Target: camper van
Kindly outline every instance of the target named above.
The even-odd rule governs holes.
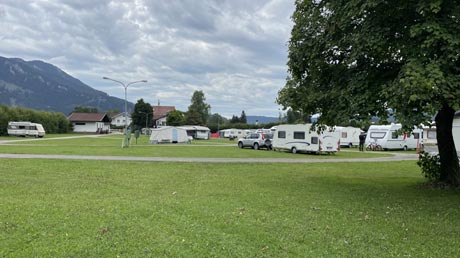
[[[367,147],[371,144],[376,144],[380,146],[384,150],[391,150],[404,149],[402,150],[415,149],[420,146],[421,142],[422,129],[414,129],[411,134],[401,133],[402,124],[392,124],[390,125],[371,125],[368,130],[365,143]]]
[[[26,136],[43,137],[45,136],[45,131],[42,125],[37,123],[27,122],[22,121],[18,122],[8,122],[7,133],[10,135],[26,137]]]
[[[340,140],[340,146],[348,147],[359,146],[359,136],[362,132],[360,128],[350,127],[345,127],[337,126],[333,128],[339,134]]]
[[[314,153],[334,153],[340,150],[339,136],[337,131],[325,131],[319,135],[316,131],[310,131],[312,124],[286,124],[278,126],[273,138],[272,147],[275,150],[287,150],[293,153],[301,152]]]

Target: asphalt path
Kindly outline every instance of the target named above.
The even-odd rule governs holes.
[[[0,154],[0,158],[7,159],[46,159],[69,160],[96,160],[119,161],[133,161],[156,162],[190,162],[213,163],[339,163],[362,162],[389,162],[394,161],[417,160],[419,156],[412,154],[395,154],[395,156],[375,158],[363,158],[341,159],[301,159],[279,158],[203,158],[181,157],[145,157],[123,156],[103,156],[81,155],[66,155],[44,154]]]

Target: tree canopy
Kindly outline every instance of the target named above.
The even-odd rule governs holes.
[[[181,126],[185,124],[185,117],[184,113],[178,110],[174,110],[170,112],[169,111],[167,118],[166,124],[170,126]]]
[[[210,110],[210,105],[205,102],[206,100],[204,93],[201,91],[195,91],[192,96],[191,100],[191,104],[188,108],[187,114],[186,117],[186,123],[190,125],[206,125]]]
[[[284,88],[279,91],[277,102],[286,108],[290,107],[306,114],[320,113],[319,124],[338,125],[352,121],[368,121],[373,116],[378,116],[384,119],[388,117],[388,108],[392,108],[396,119],[402,123],[405,129],[412,129],[414,125],[428,122],[436,114],[438,145],[441,158],[441,180],[456,185],[460,185],[460,171],[452,135],[452,122],[455,111],[460,108],[460,4],[454,0],[409,0],[405,1],[393,0],[386,1],[370,0],[297,0],[293,17],[294,25],[289,43],[289,75]]]
[[[131,116],[133,127],[137,129],[146,127],[146,123],[148,127],[152,127],[153,119],[153,110],[151,104],[145,102],[142,98],[137,101],[137,102],[134,107],[134,111]]]

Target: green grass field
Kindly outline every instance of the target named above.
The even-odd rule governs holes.
[[[460,251],[457,239],[460,232],[460,190],[435,190],[419,186],[424,180],[414,161],[371,163],[312,163],[306,164],[208,163],[60,160],[0,159],[0,257],[332,257],[456,257]],[[0,153],[102,155],[171,157],[248,158],[267,158],[328,159],[382,157],[389,153],[345,151],[332,155],[310,155],[236,148],[236,143],[226,140],[196,141],[188,145],[150,145],[145,135],[129,148],[121,148],[122,136],[87,137],[61,140],[59,135],[37,140],[3,136],[10,144],[0,146]]]
[[[460,251],[458,236],[460,232],[460,192],[452,190],[435,190],[418,187],[423,180],[414,161],[384,163],[308,164],[239,164],[169,163],[94,161],[18,160],[2,159],[0,165],[0,257],[311,257],[456,257]]]

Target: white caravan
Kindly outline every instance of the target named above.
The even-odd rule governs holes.
[[[455,147],[458,155],[460,158],[460,111],[457,111],[455,114],[453,122],[452,132],[454,140]]]
[[[275,150],[287,150],[293,153],[301,152],[318,153],[334,153],[340,150],[338,132],[325,131],[319,135],[316,131],[310,131],[312,124],[285,124],[278,126],[272,141],[272,148]]]
[[[350,148],[354,146],[359,146],[359,136],[362,132],[363,131],[359,128],[351,127],[345,127],[338,126],[334,127],[334,129],[339,134],[340,140],[340,146],[350,147]]]
[[[400,124],[393,124],[389,125],[371,125],[368,130],[365,143],[367,147],[370,143],[375,143],[379,145],[385,150],[389,150],[404,149],[402,150],[415,149],[420,146],[422,130],[417,128],[413,130],[411,134],[403,133],[400,132],[402,125]]]
[[[20,136],[25,137],[27,136],[42,137],[45,135],[45,131],[42,125],[41,124],[29,122],[22,121],[20,122],[9,122],[8,124],[7,131],[9,135]]]

